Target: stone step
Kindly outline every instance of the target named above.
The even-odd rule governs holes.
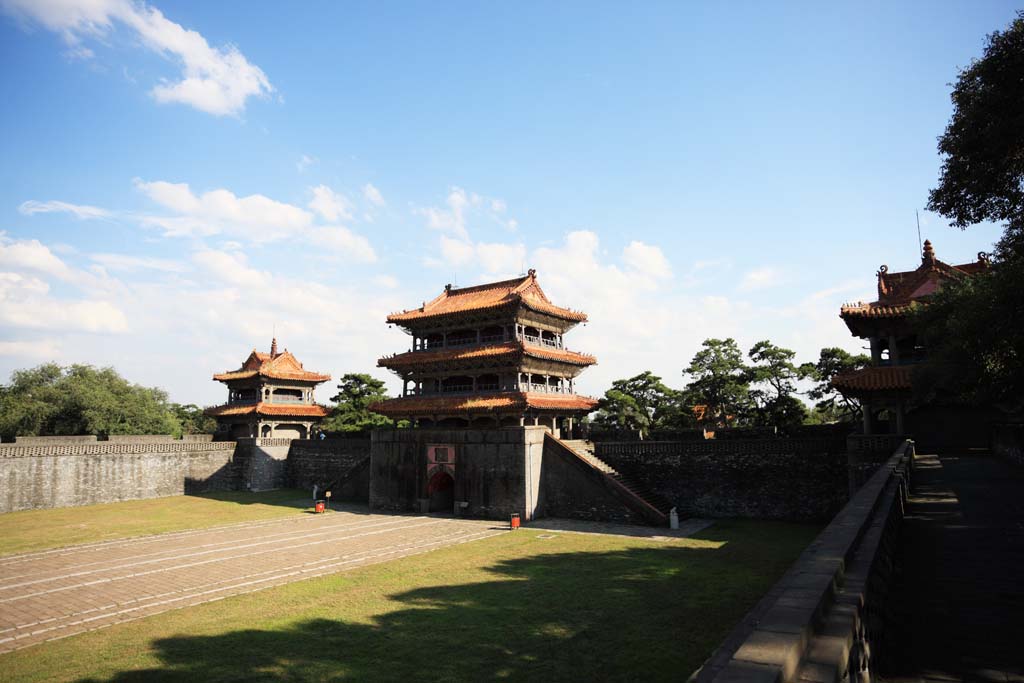
[[[575,439],[573,440],[560,440],[563,444],[592,466],[617,482],[638,499],[664,515],[668,515],[671,506],[665,499],[625,477],[610,465],[594,454],[594,443],[584,440]]]

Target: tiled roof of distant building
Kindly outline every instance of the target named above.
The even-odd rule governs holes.
[[[979,253],[978,261],[959,265],[949,265],[937,259],[930,241],[925,240],[921,265],[915,270],[889,273],[887,265],[882,265],[878,272],[878,300],[870,303],[858,302],[842,306],[840,316],[847,320],[868,318],[877,319],[902,317],[911,311],[914,304],[922,302],[939,290],[944,282],[976,274],[988,268],[989,260],[985,253]]]
[[[597,406],[598,400],[579,395],[551,394],[532,392],[500,392],[492,393],[451,396],[440,395],[432,396],[413,396],[386,400],[371,406],[372,410],[390,416],[404,416],[463,413],[507,410],[512,411],[520,411],[529,408],[544,410],[592,410]]]
[[[247,404],[228,404],[206,409],[206,414],[216,417],[223,416],[234,416],[254,414],[270,416],[321,417],[328,415],[328,408],[317,404],[277,404],[262,402]]]
[[[522,356],[568,363],[580,366],[588,366],[597,363],[595,356],[573,351],[526,344],[516,341],[466,348],[451,348],[428,351],[413,351],[379,359],[378,366],[393,369],[417,366],[430,363],[468,361],[479,359],[515,361]]]
[[[902,365],[904,366],[883,366],[869,367],[834,377],[831,382],[832,386],[841,391],[850,393],[880,391],[895,391],[908,390],[912,388],[912,366]]]
[[[530,270],[525,277],[457,289],[449,284],[439,296],[418,308],[388,315],[388,323],[400,324],[452,315],[465,312],[516,307],[520,305],[535,311],[573,322],[583,322],[588,319],[585,313],[557,306],[550,302],[537,282],[535,270]]]
[[[272,342],[270,354],[259,352],[254,349],[238,370],[231,371],[214,375],[212,379],[224,382],[260,376],[268,378],[308,382],[321,383],[331,379],[330,375],[313,372],[305,370],[302,364],[286,349],[278,354],[276,338]]]

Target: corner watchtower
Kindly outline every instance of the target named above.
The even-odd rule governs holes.
[[[305,370],[301,362],[286,349],[279,353],[276,338],[271,342],[270,353],[261,353],[254,349],[239,369],[214,375],[213,379],[228,386],[228,403],[206,410],[207,414],[216,418],[218,435],[231,438],[307,438],[312,427],[327,415],[327,408],[314,402],[314,390],[316,386],[331,379],[330,375]]]

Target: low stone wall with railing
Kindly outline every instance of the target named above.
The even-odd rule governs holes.
[[[901,444],[753,609],[742,620],[690,680],[696,683],[731,683],[735,681],[769,681],[777,683],[800,681],[872,681],[874,671],[889,656],[886,609],[887,595],[900,545],[900,530],[913,467],[914,445],[909,441]]]

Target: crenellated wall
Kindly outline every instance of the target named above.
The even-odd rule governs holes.
[[[234,459],[235,443],[203,443],[175,441],[156,441],[71,443],[64,441],[49,444],[35,439],[27,443],[0,444],[0,512],[39,508],[63,507],[233,489],[238,488],[238,474]]]

